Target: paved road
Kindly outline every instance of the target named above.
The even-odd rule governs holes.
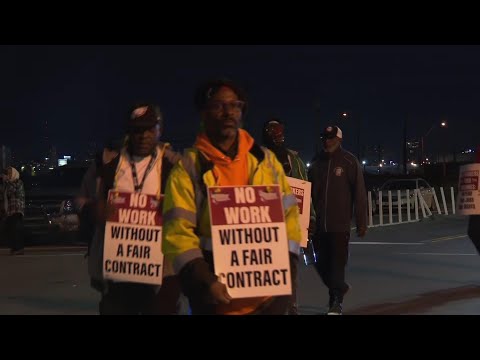
[[[353,287],[345,299],[345,314],[480,314],[480,259],[466,235],[466,218],[452,216],[446,217],[437,217],[433,220],[427,220],[417,223],[373,228],[365,239],[352,238],[350,260],[346,277]],[[0,314],[95,314],[98,295],[89,286],[86,270],[86,262],[83,256],[84,250],[80,248],[38,248],[27,249],[25,255],[14,257],[7,255],[6,249],[0,251]],[[300,312],[306,315],[325,312],[328,298],[326,290],[312,266],[301,266],[299,294]]]
[[[427,220],[417,223],[384,227],[371,229],[367,237],[363,240],[352,237],[350,260],[347,277],[352,287],[345,300],[345,313],[350,314],[446,314],[452,313],[473,314],[480,314],[480,259],[466,234],[466,217],[440,217],[436,216],[435,220]],[[325,311],[328,298],[327,293],[313,267],[303,267],[300,276],[300,301],[302,314],[312,314]]]
[[[12,257],[8,255],[6,250],[0,250],[0,314],[51,314],[55,315],[70,314],[95,314],[97,294],[90,289],[86,269],[86,262],[83,248],[58,247],[54,248],[50,247],[42,248],[26,248],[25,255]]]

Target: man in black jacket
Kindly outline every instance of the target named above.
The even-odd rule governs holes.
[[[367,205],[365,185],[361,166],[355,156],[341,148],[343,136],[341,129],[336,126],[328,126],[322,134],[323,150],[318,154],[309,171],[309,179],[312,183],[312,199],[316,216],[316,231],[313,239],[313,243],[317,257],[316,269],[322,280],[329,289],[329,309],[328,314],[333,315],[342,314],[343,297],[349,289],[349,285],[345,281],[345,268],[348,259],[350,234],[352,214],[355,208],[356,229],[358,237],[364,237],[367,229]]]
[[[102,152],[98,152],[83,177],[80,189],[75,201],[79,217],[79,239],[87,245],[87,251],[86,256],[88,256],[91,243],[95,232],[96,226],[94,217],[95,215],[95,211],[97,191],[97,179],[100,179],[100,175],[102,172],[102,168],[118,156],[123,145],[124,140],[110,138],[105,145]]]

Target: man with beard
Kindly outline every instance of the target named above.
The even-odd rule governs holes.
[[[266,122],[263,129],[263,139],[264,145],[274,153],[279,161],[282,165],[287,176],[303,180],[307,180],[307,170],[305,164],[298,155],[298,152],[288,149],[285,144],[285,128],[282,122],[277,119],[273,119]]]
[[[179,274],[184,294],[188,297],[193,314],[222,314],[226,315],[267,314],[283,315],[287,312],[291,296],[266,296],[232,299],[225,284],[219,281],[213,266],[213,256],[209,207],[206,200],[207,188],[213,186],[279,185],[282,192],[289,249],[292,289],[296,286],[296,274],[301,235],[297,202],[288,183],[282,167],[271,151],[259,146],[251,136],[241,127],[247,104],[246,96],[242,89],[230,80],[219,79],[207,82],[198,88],[195,98],[195,102],[201,119],[202,130],[198,135],[193,148],[186,150],[184,156],[171,172],[167,183],[164,206],[163,251],[167,259],[173,262],[175,270]]]

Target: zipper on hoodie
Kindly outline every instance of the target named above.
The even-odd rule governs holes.
[[[327,232],[327,206],[328,196],[327,198],[328,190],[330,169],[331,159],[329,159],[327,175],[326,183],[325,198],[325,216],[324,218],[325,232]]]

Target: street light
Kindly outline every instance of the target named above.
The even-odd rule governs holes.
[[[447,173],[446,164],[445,151],[444,149],[443,158],[443,177],[446,177]],[[441,123],[441,127],[446,129],[447,127],[448,129],[448,125],[446,121],[442,121]]]
[[[426,138],[437,125],[435,122],[427,132],[426,134],[421,137],[421,164],[424,164],[425,154],[425,140]],[[448,128],[448,124],[445,120],[440,123],[440,127],[443,128]]]
[[[357,119],[356,124],[356,136],[357,158],[360,159],[360,121],[361,120]],[[341,116],[344,120],[351,119],[351,112],[343,112],[342,111]]]

